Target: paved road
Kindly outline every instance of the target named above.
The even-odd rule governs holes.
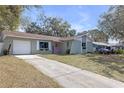
[[[15,57],[21,58],[19,59],[23,59],[27,62],[31,64],[35,67],[40,71],[46,75],[52,78],[58,82],[58,83],[64,87],[70,88],[74,87],[72,88],[113,88],[124,87],[124,83],[120,82],[116,80],[110,79],[106,77],[84,70],[82,70],[78,68],[68,65],[52,60],[51,60],[44,58],[34,55],[18,55]]]

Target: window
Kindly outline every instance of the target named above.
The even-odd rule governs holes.
[[[86,43],[82,43],[82,49],[86,49]]]
[[[39,42],[39,46],[41,51],[45,50],[48,51],[49,50],[48,47],[48,42]]]

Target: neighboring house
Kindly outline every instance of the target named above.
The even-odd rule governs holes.
[[[6,49],[10,48],[10,54],[28,54],[49,53],[62,54],[66,54],[68,52],[70,54],[79,54],[84,53],[93,52],[93,46],[92,41],[88,36],[84,35],[72,37],[56,37],[43,35],[33,34],[22,32],[1,32],[0,35],[0,41],[4,42],[3,43],[2,51]]]

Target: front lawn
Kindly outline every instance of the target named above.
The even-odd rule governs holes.
[[[93,54],[81,55],[58,55],[50,54],[48,55],[40,55],[43,57],[48,58],[54,60],[56,60],[61,62],[67,64],[83,69],[91,71],[96,73],[99,74],[106,76],[110,78],[111,78],[122,81],[123,83],[124,81],[124,55],[97,55]]]
[[[27,63],[26,63],[22,60],[16,58],[12,56],[2,56],[4,57],[0,57],[0,87],[3,88],[8,88],[19,87],[26,88],[26,87],[30,88],[31,87],[36,88],[40,88],[47,87],[45,88],[52,87],[60,87],[59,85],[50,78],[46,76],[40,72],[31,65]]]

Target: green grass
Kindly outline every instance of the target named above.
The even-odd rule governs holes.
[[[49,54],[47,55],[40,55],[43,57],[50,59],[59,61],[63,63],[71,65],[82,69],[91,71],[101,75],[103,75],[107,77],[122,81],[123,83],[124,81],[124,60],[123,62],[124,58],[124,55],[97,55],[93,54],[81,55],[59,55]]]
[[[46,76],[42,73],[36,69],[31,65],[27,63],[26,63],[22,60],[16,58],[12,56],[2,56],[4,57],[0,57],[0,88],[13,88],[17,87],[26,88],[47,88],[52,87],[50,88],[56,87],[60,87],[57,83],[50,78]]]

